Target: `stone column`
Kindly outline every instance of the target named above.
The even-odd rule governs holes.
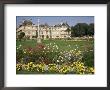
[[[40,33],[39,22],[39,18],[38,21],[38,34],[37,43],[41,43]]]

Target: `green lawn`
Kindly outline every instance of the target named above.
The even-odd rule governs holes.
[[[94,41],[79,41],[65,40],[67,41],[63,40],[43,40],[42,43],[45,44],[51,44],[49,43],[53,44],[54,44],[54,43],[58,45],[60,51],[61,50],[70,50],[74,49],[78,47],[80,51],[81,50],[85,50],[89,48],[89,49],[93,49],[94,47]],[[21,45],[25,47],[25,46],[34,47],[37,45],[37,40],[28,40],[26,41],[17,41],[16,44],[17,46],[21,44]]]

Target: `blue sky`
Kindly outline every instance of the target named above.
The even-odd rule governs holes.
[[[94,16],[17,16],[16,18],[16,22],[17,26],[20,25],[23,21],[24,20],[30,20],[31,18],[31,21],[35,24],[37,24],[37,20],[39,17],[40,21],[40,24],[48,23],[48,25],[52,25],[59,24],[62,22],[66,22],[71,26],[73,26],[77,24],[78,23],[88,23],[86,24],[94,23]]]

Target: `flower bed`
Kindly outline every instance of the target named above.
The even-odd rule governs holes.
[[[87,54],[91,52],[92,52],[91,54],[93,54],[93,53],[93,49],[92,51],[90,47],[87,51],[86,49],[86,51],[82,50],[79,49],[77,45],[76,48],[68,50],[63,50],[59,49],[59,46],[55,43],[50,43],[48,44],[37,44],[36,47],[25,47],[21,45],[21,44],[17,46],[16,51],[16,69],[17,73],[23,72],[23,71],[28,73],[29,71],[29,73],[34,72],[38,74],[46,73],[47,75],[47,73],[54,74],[52,73],[59,74],[94,74],[94,68],[91,64],[91,66],[88,66],[84,60],[85,59],[86,59]],[[71,45],[68,45],[69,48],[71,48]]]

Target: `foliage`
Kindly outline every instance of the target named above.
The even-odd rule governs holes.
[[[21,41],[25,35],[25,33],[24,32],[20,32],[20,35],[18,35],[18,39]]]
[[[72,37],[76,37],[89,36],[93,36],[94,34],[94,24],[92,23],[88,25],[89,24],[83,23],[80,23],[76,24],[76,25],[71,27],[71,35]]]

